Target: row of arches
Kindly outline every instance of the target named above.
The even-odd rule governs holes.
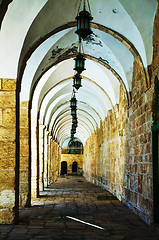
[[[3,22],[1,30],[0,46],[3,46],[1,50],[0,67],[1,77],[16,78],[16,162],[15,166],[16,172],[15,176],[16,190],[16,209],[19,209],[19,189],[23,189],[24,185],[28,182],[25,203],[30,206],[31,200],[31,192],[33,197],[37,197],[40,189],[44,188],[43,176],[48,174],[48,166],[52,169],[57,169],[55,176],[50,175],[49,179],[59,175],[61,149],[70,139],[71,117],[69,103],[72,91],[72,78],[74,74],[74,58],[77,53],[78,41],[75,32],[75,14],[79,4],[78,0],[72,1],[40,0],[33,5],[31,0],[25,3],[20,0],[8,1],[9,7],[6,11],[5,19],[0,12],[0,18]],[[140,77],[143,81],[143,92],[148,90],[151,86],[147,67],[152,64],[153,44],[152,45],[154,19],[158,5],[157,0],[148,1],[142,0],[127,1],[121,0],[116,1],[90,0],[93,18],[91,26],[94,33],[83,42],[84,54],[86,61],[86,70],[82,76],[82,87],[79,91],[77,97],[78,103],[77,112],[79,119],[79,125],[76,135],[78,141],[85,147],[90,148],[89,157],[95,158],[95,163],[90,163],[88,158],[85,164],[91,172],[102,158],[101,164],[94,173],[88,174],[90,181],[100,169],[105,160],[107,146],[113,144],[113,140],[105,146],[104,144],[110,136],[104,137],[103,133],[105,130],[104,123],[108,130],[113,126],[112,118],[115,123],[121,116],[122,122],[118,125],[122,126],[124,120],[129,125],[129,118],[124,119],[135,110],[134,102],[141,97],[133,95],[135,83],[140,81],[137,77],[134,81],[135,70],[133,63],[137,62],[141,72]],[[100,152],[92,145],[88,146],[88,141],[93,139],[101,129],[99,136],[104,138],[97,148],[105,149]],[[27,167],[27,176],[24,183],[21,176],[23,161]],[[14,49],[11,54],[7,52],[11,45]],[[29,148],[28,152],[24,155],[24,148]],[[109,118],[109,127],[106,126],[107,118]],[[124,103],[121,109],[121,98]],[[140,9],[145,13],[141,15]],[[122,115],[124,110],[126,117]]]

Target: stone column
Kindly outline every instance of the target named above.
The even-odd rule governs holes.
[[[5,223],[9,224],[14,222],[15,214],[15,188],[16,190],[15,181],[15,168],[16,164],[15,157],[16,142],[15,144],[16,132],[16,80],[10,79],[0,79],[0,224],[5,224]]]
[[[51,138],[52,138],[50,134],[48,136],[48,187],[51,183]]]
[[[37,135],[36,131],[37,123],[37,118],[36,114],[37,114],[35,109],[32,109],[31,112],[31,196],[32,198],[36,198],[37,196]]]
[[[43,175],[44,183],[44,187],[47,187],[48,185],[48,161],[47,156],[48,152],[47,147],[48,149],[47,142],[47,138],[48,132],[46,128],[44,130],[44,137],[43,135],[44,141],[44,171]]]
[[[29,198],[28,200],[29,194],[29,174],[28,176],[29,170],[29,138],[28,133],[29,135],[28,126],[28,102],[24,102],[20,104],[20,176],[19,199],[19,203],[20,207],[23,207],[28,206],[29,202]]]
[[[39,124],[39,191],[43,191],[44,190],[43,179],[43,153],[44,155],[43,150],[44,149],[43,146],[44,142],[43,141],[43,130],[45,126],[43,124]]]

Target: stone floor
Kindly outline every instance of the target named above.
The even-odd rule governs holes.
[[[82,177],[66,176],[67,177],[59,178],[58,180],[54,185],[49,188],[45,189],[46,191],[41,193],[42,197],[32,200],[32,207],[20,210],[20,221],[18,225],[0,225],[0,239],[12,240],[16,240],[20,239],[25,240],[103,240],[159,240],[159,236],[155,235],[144,222],[143,222],[125,206],[117,200],[98,200],[97,195],[111,195],[110,193],[94,185],[89,183]]]

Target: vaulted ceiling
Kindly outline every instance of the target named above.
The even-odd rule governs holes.
[[[76,26],[75,16],[76,17],[80,0],[40,0],[36,1],[30,0],[25,1],[19,0],[0,0],[0,19],[1,23],[0,40],[0,77],[9,78],[17,78],[17,80],[20,92],[21,102],[32,100],[35,94],[37,100],[32,102],[40,113],[40,120],[48,129],[56,140],[62,145],[70,139],[71,119],[70,105],[69,103],[72,92],[72,79],[74,75],[74,58],[78,49],[78,36],[75,34]],[[138,55],[145,69],[152,63],[152,48],[153,26],[154,18],[157,6],[157,0],[89,0],[91,11],[93,18],[91,26],[94,33],[83,41],[83,47],[86,60],[86,69],[82,74],[82,86],[76,95],[78,102],[77,112],[79,125],[75,136],[84,143],[88,138],[100,124],[107,114],[108,110],[113,109],[116,104],[119,103],[120,85],[123,86],[127,100],[130,101],[130,97],[134,57]]]

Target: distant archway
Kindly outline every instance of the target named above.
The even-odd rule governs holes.
[[[65,161],[61,162],[61,175],[67,174],[67,163],[68,162]]]
[[[77,173],[77,167],[78,165],[76,161],[74,161],[72,165],[72,173]]]

